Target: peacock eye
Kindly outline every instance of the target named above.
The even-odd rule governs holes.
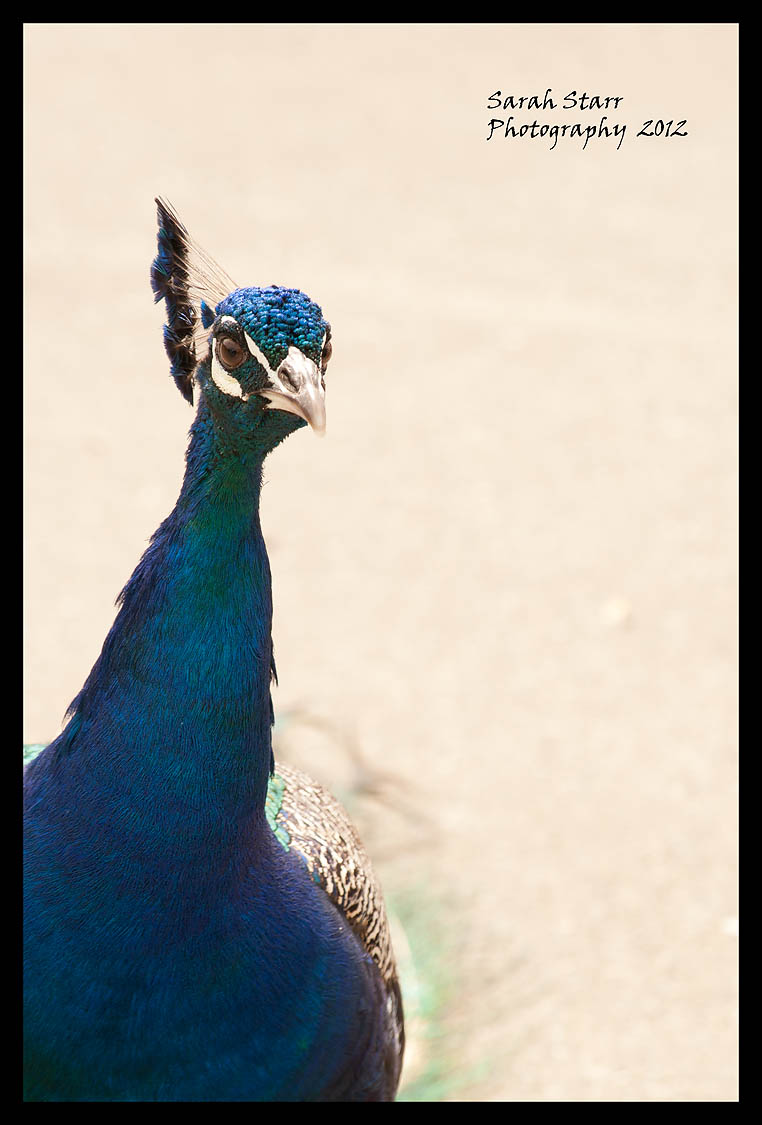
[[[325,342],[322,354],[322,369],[325,370],[332,355],[332,344],[329,337]]]
[[[244,350],[240,344],[233,337],[225,336],[220,338],[217,344],[217,355],[222,365],[228,370],[233,370],[239,368],[246,358]]]

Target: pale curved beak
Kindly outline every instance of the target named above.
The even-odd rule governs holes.
[[[320,368],[297,348],[290,346],[286,357],[275,372],[270,372],[271,386],[255,392],[269,399],[275,408],[284,410],[295,414],[307,421],[318,435],[324,435],[326,425],[325,396]]]

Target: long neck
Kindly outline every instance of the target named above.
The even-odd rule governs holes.
[[[269,564],[258,518],[263,456],[240,446],[229,432],[222,439],[203,397],[191,433],[185,478],[177,505],[158,530],[120,597],[121,608],[93,671],[73,706],[74,716],[63,736],[65,754],[93,777],[92,792],[109,793],[114,806],[115,832],[136,829],[148,849],[160,836],[164,846],[176,833],[186,854],[197,843],[207,863],[211,841],[221,860],[241,847],[241,837],[262,821],[270,763],[271,586]]]

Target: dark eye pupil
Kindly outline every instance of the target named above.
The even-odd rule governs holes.
[[[218,344],[218,356],[220,360],[226,368],[233,369],[241,365],[244,359],[244,354],[243,350],[238,342],[232,338],[228,337],[223,337]]]
[[[330,340],[327,340],[324,346],[322,356],[322,365],[324,370],[332,355],[332,344]]]

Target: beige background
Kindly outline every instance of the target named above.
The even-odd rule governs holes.
[[[155,240],[154,194],[167,194],[198,239],[240,284],[294,284],[321,303],[334,328],[326,441],[300,432],[269,460],[262,515],[273,568],[281,751],[343,793],[357,787],[357,754],[377,791],[352,803],[389,893],[427,902],[431,953],[449,977],[440,1045],[450,1061],[445,1098],[494,1100],[731,1100],[736,1098],[736,27],[732,25],[501,25],[488,26],[31,25],[26,27],[25,739],[50,740],[96,656],[114,614],[113,601],[178,492],[191,413],[171,383],[147,276]],[[546,88],[624,97],[611,118],[629,127],[620,151],[609,141],[485,141],[491,92],[542,95]],[[688,138],[635,138],[646,118],[687,119]],[[539,114],[548,123],[598,122],[600,111]]]

